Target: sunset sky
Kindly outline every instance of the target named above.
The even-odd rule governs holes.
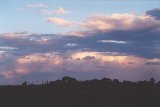
[[[24,81],[49,80],[53,80],[58,79],[64,76],[70,76],[82,80],[107,77],[115,79],[135,81],[142,80],[147,80],[153,77],[157,80],[160,80],[160,4],[160,0],[83,0],[59,0],[55,1],[51,0],[0,0],[0,84],[17,84]]]

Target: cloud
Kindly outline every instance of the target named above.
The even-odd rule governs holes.
[[[87,56],[83,58],[86,60],[90,60],[95,59],[95,56]]]
[[[0,76],[5,77],[3,78],[9,79],[13,78],[14,73],[11,71],[3,71],[5,72],[0,72]]]
[[[98,14],[100,15],[94,15],[87,18],[84,21],[80,22],[76,22],[76,25],[80,27],[81,29],[78,31],[72,31],[65,33],[65,35],[80,36],[80,37],[85,36],[91,36],[97,33],[100,33],[116,31],[120,31],[139,30],[150,29],[155,28],[159,29],[158,28],[160,25],[160,21],[155,19],[155,18],[149,15],[143,14],[139,15],[133,14],[127,14],[129,13],[122,14],[114,13],[116,14],[108,15],[104,15]]]
[[[44,3],[36,3],[34,4],[27,4],[26,7],[31,8],[48,8],[48,5]]]
[[[52,18],[48,18],[47,21],[47,22],[55,24],[66,27],[70,26],[74,24],[75,23],[61,18],[53,17]]]
[[[36,9],[36,11],[46,15],[56,15],[54,14],[59,15],[65,15],[70,13],[71,12],[67,10],[62,7],[60,7],[56,9],[49,9],[49,5],[44,3],[37,3],[33,4],[27,4],[26,6],[27,8],[18,8],[17,11],[21,11],[19,12],[26,11],[28,8],[33,10],[35,11]]]
[[[72,54],[71,58],[72,57],[74,59],[85,59],[87,57],[93,57],[100,60],[104,62],[113,62],[121,64],[130,61],[128,60],[136,61],[136,58],[132,56],[125,56],[111,55],[108,54],[103,52],[79,52]]]
[[[95,15],[91,16],[85,20],[78,24],[81,26],[81,29],[76,31],[67,32],[66,35],[72,36],[76,36],[77,38],[81,37],[81,39],[79,39],[79,41],[81,48],[85,48],[89,50],[95,51],[106,52],[115,52],[124,53],[128,55],[133,55],[141,57],[150,58],[159,58],[160,56],[160,49],[159,51],[160,43],[159,45],[160,40],[159,31],[160,25],[160,21],[149,15],[143,14],[139,15],[133,14],[114,14],[110,15]]]
[[[58,68],[58,67],[62,62],[62,58],[59,56],[54,54],[50,54],[50,56],[48,56],[44,54],[31,54],[33,55],[28,55],[21,57],[16,60],[17,64],[16,73],[24,74],[28,74],[34,72],[56,72],[56,71]],[[54,70],[55,68],[56,70]]]
[[[109,43],[113,43],[122,44],[126,44],[128,42],[122,41],[110,40],[100,40],[97,42]]]
[[[61,7],[59,8],[56,10],[55,9],[55,13],[60,14],[68,14],[70,12],[63,9],[65,8]]]
[[[149,65],[155,65],[159,66],[160,64],[160,62],[147,62],[144,64]]]
[[[63,26],[79,25],[80,29],[76,31],[71,31],[65,35],[53,34],[32,34],[27,32],[23,32],[5,33],[0,34],[0,75],[1,79],[0,83],[3,83],[5,81],[21,81],[28,79],[35,80],[45,78],[55,78],[60,77],[66,75],[78,77],[78,79],[99,78],[103,77],[116,78],[123,80],[141,80],[153,77],[160,81],[160,68],[159,64],[160,60],[160,38],[158,28],[160,28],[160,21],[152,16],[144,14],[140,15],[130,14],[113,14],[111,15],[97,15],[91,16],[83,21],[79,23],[55,17],[51,18],[48,18],[48,22],[56,24]]]
[[[156,77],[157,79],[160,74],[158,71],[159,70],[159,66],[154,66],[150,67],[145,63],[152,61],[160,61],[159,59],[150,60],[143,58],[131,56],[114,56],[107,53],[101,52],[88,52],[76,51],[78,52],[73,52],[65,54],[65,55],[54,53],[37,53],[28,55],[20,56],[11,60],[12,57],[8,57],[10,61],[10,63],[6,64],[3,70],[1,65],[0,70],[0,76],[2,76],[7,80],[16,80],[20,79],[20,77],[25,77],[30,76],[36,74],[37,76],[40,74],[44,74],[44,75],[48,73],[54,77],[51,78],[57,78],[53,75],[57,75],[57,74],[62,76],[67,74],[68,75],[72,75],[74,74],[75,76],[79,75],[79,78],[83,78],[84,76],[88,78],[92,77],[101,78],[106,76],[112,78],[117,78],[123,80],[125,79],[130,80],[144,79],[152,77]],[[4,59],[2,60],[4,65],[6,61],[6,60],[3,56]],[[35,78],[37,79],[41,79],[41,76],[37,77]],[[12,68],[5,67],[8,66],[12,66]],[[29,80],[34,80],[34,78],[30,78]],[[23,81],[23,78],[20,80]],[[151,72],[154,71],[156,72]],[[49,76],[45,77],[46,78]]]
[[[98,32],[90,36],[85,36],[81,37],[77,36],[61,35],[47,34],[32,34],[10,33],[0,34],[1,41],[3,41],[0,46],[7,47],[12,47],[17,49],[11,50],[1,49],[1,51],[10,52],[15,55],[19,54],[23,55],[31,53],[44,52],[50,52],[54,51],[55,52],[66,53],[69,51],[75,51],[79,50],[86,51],[109,52],[112,54],[127,55],[132,55],[140,57],[152,59],[153,58],[159,58],[160,56],[160,48],[159,50],[160,44],[160,38],[159,33],[154,31],[152,27],[151,29],[137,30],[128,30],[104,32]]]
[[[88,29],[92,29],[91,30],[95,29],[104,31],[117,30],[123,30],[138,29],[142,29],[155,26],[158,24],[160,24],[160,22],[149,16],[143,15],[142,15],[126,14],[128,13],[124,14],[120,14],[104,15],[97,15],[89,17],[89,18],[82,23],[82,26]],[[136,25],[139,24],[139,26]]]
[[[79,31],[68,31],[70,32],[61,33],[61,35],[66,36],[72,36],[83,37],[88,35],[85,35],[89,32]]]
[[[55,10],[51,10],[45,9],[41,10],[42,13],[47,15],[58,14],[63,15],[71,13],[70,12],[66,10],[62,7],[59,8]]]
[[[159,20],[160,18],[160,8],[155,8],[157,9],[153,9],[146,12],[146,15],[150,15],[150,16],[154,17]]]
[[[67,43],[66,46],[69,47],[74,47],[78,45],[75,43]]]
[[[0,47],[0,51],[1,49],[4,50],[12,50],[17,49],[13,47],[1,46]]]
[[[29,34],[28,32],[17,32],[9,33],[11,32],[7,33],[2,33],[0,34],[0,38],[7,39],[19,39],[17,38],[22,39],[27,38]]]
[[[130,14],[126,13],[124,14],[114,13],[116,14],[108,15],[102,15],[100,14],[91,16],[87,18],[83,21],[79,23],[79,25],[81,28],[81,30],[77,31],[68,32],[71,34],[75,34],[75,36],[82,36],[92,35],[98,32],[109,32],[117,30],[122,30],[120,31],[128,30],[126,31],[133,30],[141,30],[148,29],[160,26],[160,21],[155,19],[155,18],[149,15],[144,14],[138,15],[134,14]]]

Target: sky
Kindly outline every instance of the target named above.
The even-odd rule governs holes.
[[[60,0],[56,1],[50,0],[0,0],[0,75],[0,84],[17,84],[26,81],[47,80],[53,80],[58,79],[64,76],[70,76],[82,80],[97,78],[97,79],[106,77],[114,79],[134,81],[144,80],[148,80],[153,77],[159,81],[160,79],[160,11],[159,0],[150,1],[150,0],[95,0],[67,0]]]

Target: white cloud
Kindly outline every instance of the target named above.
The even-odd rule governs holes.
[[[33,8],[48,8],[48,5],[44,3],[37,3],[35,4],[27,4],[26,7]]]
[[[66,46],[69,47],[74,47],[78,45],[75,43],[67,43]]]
[[[0,46],[0,51],[1,49],[8,50],[13,50],[17,48],[5,46]]]
[[[99,40],[98,42],[111,43],[124,44],[128,42],[122,41],[110,40]]]
[[[63,15],[71,13],[70,12],[66,10],[62,7],[59,8],[55,10],[51,10],[45,9],[41,10],[42,13],[47,15],[58,14]]]
[[[51,15],[55,13],[54,11],[46,9],[45,9],[41,10],[41,12],[42,14]]]

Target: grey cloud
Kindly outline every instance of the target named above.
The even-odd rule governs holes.
[[[133,64],[137,64],[134,62],[129,62],[127,63],[132,65]]]
[[[83,58],[86,60],[91,60],[96,58],[93,56],[87,56]]]
[[[100,46],[97,49],[97,50],[102,51],[116,52],[125,53],[129,55],[133,55],[142,57],[147,58],[160,58],[160,55],[159,50],[155,49],[158,48],[160,45],[159,43],[160,39],[159,33],[153,31],[148,29],[144,29],[146,30],[138,31],[113,31],[109,33],[98,33],[93,37],[94,41],[96,39],[103,39],[110,40],[125,41],[128,43],[126,44],[114,44],[96,43],[95,41],[94,46]]]
[[[144,64],[149,65],[155,65],[159,66],[160,64],[160,62],[147,62]]]
[[[154,17],[159,20],[160,18],[160,8],[155,8],[157,9],[153,9],[146,12],[147,15],[150,15]]]
[[[17,49],[10,51],[12,53],[16,55],[22,55],[34,53],[35,53],[58,52],[64,54],[69,52],[70,51],[76,51],[78,50],[83,51],[87,51],[108,52],[112,52],[110,53],[116,52],[120,54],[127,55],[132,55],[147,58],[160,58],[160,51],[158,50],[160,46],[160,38],[159,33],[153,30],[154,28],[149,28],[151,29],[135,30],[128,30],[112,31],[104,33],[105,32],[98,32],[91,36],[78,37],[74,36],[65,36],[50,34],[35,35],[37,34],[31,35],[30,36],[36,38],[37,39],[32,40],[28,39],[14,39],[8,40],[1,38],[1,42],[2,40],[4,42],[0,44],[4,46],[13,47],[17,48]],[[120,44],[108,42],[109,43],[101,42],[97,42],[101,40],[111,40],[128,42],[125,44]],[[49,38],[45,41],[41,41],[40,42],[41,38]],[[69,42],[71,46],[66,46]],[[77,45],[73,46],[73,43]]]

